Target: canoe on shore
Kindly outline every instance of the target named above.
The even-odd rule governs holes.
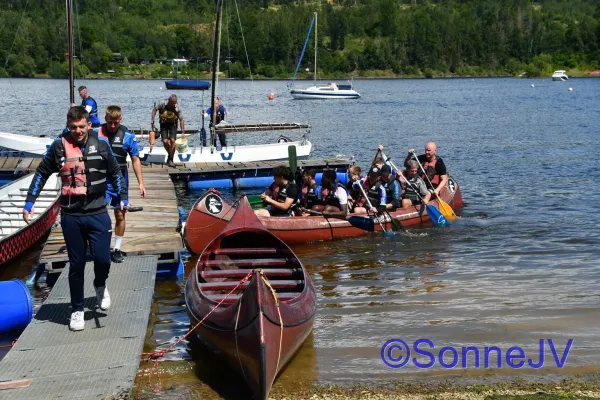
[[[311,278],[300,261],[289,247],[263,227],[251,208],[246,198],[242,197],[239,205],[224,228],[205,248],[186,282],[185,297],[188,313],[192,327],[203,321],[194,331],[198,338],[211,348],[245,379],[254,399],[267,399],[271,387],[277,375],[292,357],[312,330],[316,308],[316,294]]]
[[[361,236],[369,233],[365,226],[373,226],[376,231],[381,229],[378,223],[373,223],[372,217],[364,215],[356,215],[350,214],[347,219],[326,218],[319,216],[308,216],[284,218],[280,217],[258,217],[263,226],[288,245],[294,245],[303,243]],[[236,207],[225,200],[217,190],[209,189],[196,202],[190,211],[183,232],[184,241],[189,251],[200,254],[206,246],[223,228],[235,213]],[[391,218],[398,220],[405,227],[414,227],[431,222],[425,208],[419,205],[406,208],[398,209],[385,216],[381,220],[386,230],[392,229]],[[460,189],[455,179],[450,176],[448,184],[440,193],[442,199],[454,209],[463,208],[463,202]],[[439,203],[435,200],[429,203],[437,207]]]

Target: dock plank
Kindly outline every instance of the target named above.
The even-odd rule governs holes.
[[[71,312],[68,281],[68,267],[62,272],[49,296],[11,350],[0,363],[0,381],[33,380],[30,386],[1,392],[3,400],[39,399],[95,399],[126,395],[131,390],[140,362],[152,301],[158,256],[127,257],[122,268],[113,268],[107,282],[113,306],[107,311],[97,310],[95,314],[101,327],[97,327],[94,319],[95,295],[93,284],[93,264],[88,263],[85,273],[85,312],[86,326],[83,332],[72,332],[67,328]]]

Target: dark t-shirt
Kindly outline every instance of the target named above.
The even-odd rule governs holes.
[[[447,170],[445,164],[442,158],[436,156],[435,171],[435,175],[429,168],[425,166],[427,159],[425,154],[417,156],[419,161],[427,173],[430,180],[436,175],[447,175]],[[407,162],[413,157],[409,154],[405,161],[405,167],[408,168]],[[429,182],[425,178],[425,182],[429,187]],[[421,172],[420,169],[419,167],[419,172]]]
[[[298,188],[296,184],[292,182],[288,182],[288,185],[279,185],[279,191],[277,196],[273,199],[277,201],[277,198],[281,198],[281,196],[285,195],[285,198],[292,198],[295,202],[298,197]],[[271,214],[278,214],[276,213],[284,214],[288,211],[284,211],[272,206]],[[274,181],[268,188],[273,194],[276,185]],[[285,191],[285,193],[282,192]]]

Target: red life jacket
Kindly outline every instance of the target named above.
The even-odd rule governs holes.
[[[437,161],[437,156],[436,159],[432,162],[427,161],[427,160],[423,162],[422,166],[426,173],[426,175],[422,174],[422,178],[427,184],[427,177],[430,180],[432,185],[437,186],[440,182],[440,178],[438,174],[436,174],[435,165]]]
[[[85,195],[93,193],[104,193],[106,190],[106,164],[99,152],[99,144],[98,137],[94,134],[90,133],[83,154],[79,145],[70,135],[61,137],[64,153],[64,162],[59,171],[59,175],[62,181],[61,194],[64,196],[76,196]]]
[[[110,139],[107,133],[108,131],[107,124],[102,124],[98,132],[98,136],[101,137],[106,138],[109,142],[113,151],[113,153],[120,167],[127,167],[127,153],[123,148],[125,133],[127,128],[122,125],[120,125],[116,133]]]

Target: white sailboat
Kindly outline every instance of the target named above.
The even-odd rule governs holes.
[[[317,12],[315,12],[309,28],[302,52],[289,88],[290,93],[294,99],[356,99],[360,98],[360,94],[353,89],[353,83],[349,81],[349,84],[339,84],[331,82],[326,85],[322,85],[318,86],[316,82],[317,76],[317,19]],[[314,85],[305,89],[295,89],[294,84],[295,78],[299,67],[301,63],[312,28],[314,23],[315,29],[315,42],[314,49],[315,53],[314,70]]]
[[[210,140],[207,145],[195,147],[182,146],[183,153],[176,150],[173,161],[182,163],[211,162],[242,162],[288,160],[288,146],[296,146],[296,154],[298,159],[307,159],[312,149],[312,144],[309,139],[311,129],[310,125],[295,123],[265,123],[227,124],[223,121],[215,127],[211,127]],[[53,136],[34,136],[4,132],[0,132],[0,147],[27,157],[40,157],[44,155],[54,139],[59,136],[60,132]],[[217,134],[240,134],[252,132],[266,132],[279,130],[299,130],[303,132],[298,140],[292,140],[282,135],[273,138],[272,143],[261,143],[250,145],[237,145],[217,146]],[[158,142],[154,148],[147,146],[140,146],[140,159],[147,163],[165,163],[167,159],[167,152]],[[219,49],[220,11],[223,0],[218,1],[215,35],[215,48],[213,54],[213,75],[211,104],[214,104],[214,100],[217,81],[216,76],[219,64]],[[70,87],[71,103],[74,103],[73,82],[72,50],[70,50],[70,64],[71,76]],[[72,49],[72,24],[69,24],[69,48]],[[71,7],[70,0],[67,3],[67,9]],[[211,114],[211,120],[215,121],[215,116]]]

